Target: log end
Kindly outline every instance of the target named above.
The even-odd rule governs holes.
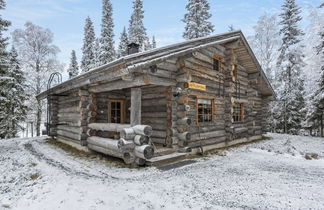
[[[144,129],[144,134],[147,136],[151,136],[153,134],[153,130],[151,126],[146,126]]]
[[[144,150],[144,157],[147,159],[151,159],[154,155],[154,150],[152,146],[146,146],[146,148]]]

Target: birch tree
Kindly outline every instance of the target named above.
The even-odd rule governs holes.
[[[259,17],[256,25],[253,27],[254,31],[254,35],[248,39],[251,40],[251,44],[254,52],[259,61],[262,68],[265,72],[272,85],[275,73],[276,62],[278,55],[279,44],[280,44],[279,30],[277,26],[278,24],[277,18],[277,14],[272,14],[266,13]]]
[[[28,86],[28,92],[31,96],[28,101],[29,107],[31,107],[31,114],[35,117],[31,117],[36,121],[36,133],[38,137],[40,133],[41,122],[43,110],[43,105],[44,105],[42,101],[37,101],[36,96],[46,89],[47,82],[50,74],[57,71],[61,71],[62,67],[57,60],[56,56],[60,51],[58,47],[53,44],[53,33],[49,29],[45,29],[41,27],[30,22],[27,22],[24,29],[16,29],[12,34],[13,44],[16,48],[18,52],[19,57],[21,61],[21,65],[26,77],[26,83]]]

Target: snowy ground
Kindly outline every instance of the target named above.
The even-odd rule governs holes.
[[[324,139],[273,134],[269,134],[271,139],[226,150],[225,156],[212,155],[197,159],[196,163],[167,171],[161,171],[155,168],[149,168],[131,169],[120,167],[114,163],[94,157],[89,158],[76,156],[57,147],[47,143],[42,138],[26,139],[0,140],[0,209],[70,209],[86,210],[97,209],[218,209],[324,209]]]

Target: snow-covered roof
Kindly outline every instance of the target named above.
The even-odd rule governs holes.
[[[128,74],[133,70],[143,68],[160,62],[163,60],[171,58],[178,57],[209,46],[229,43],[240,40],[244,43],[234,50],[238,55],[239,59],[246,68],[248,69],[249,73],[260,73],[261,80],[264,84],[261,87],[267,95],[274,95],[274,92],[260,65],[250,47],[242,32],[240,31],[234,31],[232,32],[225,33],[207,37],[190,40],[167,46],[153,49],[148,51],[138,53],[126,56],[96,68],[92,69],[89,71],[53,87],[48,90],[43,92],[36,97],[40,100],[46,98],[49,93],[54,94],[62,93],[73,89],[92,84],[97,84],[105,82],[105,79],[111,79],[112,75],[107,76],[108,72],[120,70],[116,77],[124,76]]]

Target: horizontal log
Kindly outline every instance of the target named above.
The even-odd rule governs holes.
[[[127,140],[133,140],[135,138],[136,134],[134,130],[130,127],[131,128],[123,128],[120,132],[120,137]]]
[[[191,141],[202,140],[213,138],[221,137],[226,135],[226,132],[223,130],[219,130],[221,131],[216,131],[201,133],[193,134],[191,140]]]
[[[137,126],[133,126],[132,128],[137,135],[140,135],[151,136],[153,131],[151,126],[145,125],[135,125]]]
[[[78,141],[82,140],[83,138],[84,137],[86,138],[87,136],[86,134],[77,134],[70,132],[62,130],[59,130],[58,128],[57,133],[57,134],[62,136],[70,138],[75,140]],[[83,136],[81,135],[85,135]]]
[[[98,152],[111,156],[123,159],[124,158],[124,154],[119,152],[115,150],[111,150],[107,148],[102,147],[94,144],[90,144],[88,143],[87,147],[92,150]]]
[[[181,118],[183,119],[179,119],[175,122],[179,125],[190,125],[191,123],[192,122],[190,118]]]
[[[151,141],[154,143],[161,144],[163,145],[166,144],[166,139],[164,138],[151,137]]]
[[[88,147],[96,151],[116,157],[123,158],[124,156],[123,152],[118,148],[118,141],[113,139],[97,137],[88,137],[87,141],[88,143]],[[94,149],[96,148],[91,146],[96,146],[97,149],[98,147],[103,148],[99,151]]]
[[[142,110],[142,118],[166,118],[167,113],[165,112],[143,112]]]
[[[178,105],[177,108],[178,111],[190,111],[190,106],[186,104],[180,104],[182,105]]]
[[[177,136],[179,139],[180,140],[185,141],[189,141],[191,138],[191,134],[189,132],[186,132],[182,133],[178,133]]]
[[[73,133],[77,134],[81,134],[82,132],[86,130],[86,127],[74,126],[63,125],[59,125],[58,124],[57,129],[62,130]]]
[[[109,123],[92,123],[88,125],[89,128],[102,131],[110,131],[119,132],[125,128],[129,128],[132,126],[129,124],[125,124]]]
[[[226,137],[225,136],[223,137],[213,138],[204,140],[202,141],[198,141],[190,142],[189,141],[188,146],[193,147],[202,146],[215,144],[219,143],[224,142],[226,141]]]
[[[154,137],[161,138],[165,138],[166,136],[166,131],[161,131],[153,130],[153,132],[151,136]]]

